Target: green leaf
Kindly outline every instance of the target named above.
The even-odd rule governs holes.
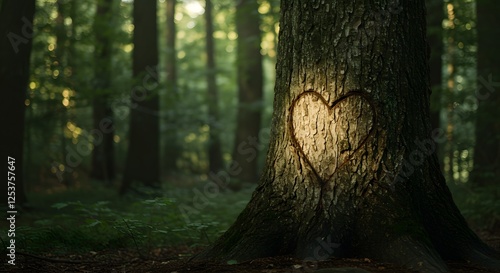
[[[97,220],[93,221],[89,224],[85,226],[89,227],[93,227],[97,225],[101,224],[101,221]]]
[[[155,230],[152,232],[164,234],[168,234],[168,231],[162,230]]]

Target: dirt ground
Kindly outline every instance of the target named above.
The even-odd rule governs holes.
[[[413,272],[394,265],[382,263],[365,258],[357,259],[333,259],[319,262],[315,265],[292,257],[274,257],[252,260],[233,265],[201,262],[188,262],[190,256],[201,250],[184,247],[175,248],[167,248],[155,249],[143,257],[132,249],[86,253],[82,255],[55,256],[48,254],[44,256],[31,256],[27,254],[16,254],[16,266],[3,264],[0,268],[0,272],[80,272],[147,273],[151,272],[172,273],[217,273],[232,272],[255,273],[292,273],[313,272],[318,269],[337,267],[354,267],[361,268],[373,273],[380,272],[389,273],[400,272]],[[466,263],[448,262],[451,273],[491,273],[500,271],[482,269]],[[477,233],[491,246],[500,251],[500,236],[484,232]]]

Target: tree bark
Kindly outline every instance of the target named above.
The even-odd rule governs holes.
[[[208,154],[209,166],[209,171],[214,173],[217,172],[223,168],[223,163],[220,138],[219,134],[220,132],[220,128],[218,104],[218,93],[216,81],[216,69],[214,47],[212,10],[213,10],[212,0],[206,0],[205,12],[206,32],[206,43],[207,65],[207,82],[208,104],[208,121],[210,129],[209,132]]]
[[[93,123],[94,129],[101,133],[102,137],[99,139],[94,139],[94,148],[92,154],[92,166],[91,177],[95,179],[103,181],[110,186],[115,176],[114,145],[114,135],[113,110],[109,102],[111,82],[112,60],[111,61],[113,44],[112,35],[113,31],[111,22],[112,14],[113,0],[99,0],[97,3],[96,15],[94,20],[95,46],[94,54],[95,68],[95,87],[96,93],[93,100]]]
[[[442,135],[431,135],[429,111],[430,90],[424,1],[321,1],[291,0],[281,2],[281,16],[272,132],[266,166],[260,182],[249,203],[233,225],[208,249],[196,258],[248,260],[259,257],[290,254],[307,259],[325,259],[331,257],[367,257],[402,265],[421,272],[447,272],[445,259],[461,259],[499,269],[500,263],[492,258],[496,254],[471,231],[453,201],[438,165],[434,141],[441,141]]]
[[[440,120],[442,103],[441,104],[442,90],[442,70],[443,40],[443,31],[442,22],[444,18],[443,1],[439,0],[426,0],[427,16],[427,35],[429,47],[430,85],[432,91],[430,101],[430,119],[432,128],[440,128],[441,124]],[[440,166],[442,166],[443,156],[438,144],[436,144],[436,152]]]
[[[477,24],[478,46],[478,55],[477,70],[479,82],[478,83],[478,104],[476,122],[476,143],[474,149],[474,166],[471,176],[471,181],[477,186],[499,185],[500,181],[500,121],[498,118],[500,115],[500,96],[499,92],[495,92],[499,85],[493,86],[489,85],[488,83],[499,81],[500,69],[498,66],[500,59],[498,52],[500,45],[500,41],[491,37],[499,37],[500,33],[500,18],[497,16],[500,11],[500,4],[498,1],[482,0],[477,0]]]
[[[15,183],[15,196],[16,206],[21,206],[26,205],[27,201],[24,186],[23,150],[24,142],[25,106],[26,94],[30,73],[30,61],[33,33],[33,19],[35,11],[35,0],[24,0],[22,1],[2,1],[0,9],[0,31],[1,35],[0,46],[0,80],[5,96],[2,100],[2,108],[5,114],[2,120],[2,135],[3,147],[2,160],[6,163],[9,161],[14,162],[14,175],[8,175],[11,177],[15,177],[15,181],[8,180]],[[1,207],[7,207],[7,180],[2,186],[0,192],[2,198],[1,203]],[[14,158],[14,161],[8,159],[8,157]]]
[[[157,67],[158,61],[157,28],[156,18],[157,4],[156,0],[144,0],[142,1],[134,1],[133,5],[134,31],[133,40],[134,44],[133,57],[133,75],[136,81],[131,91],[131,102],[129,134],[129,144],[122,186],[120,191],[122,195],[127,191],[133,182],[142,182],[143,185],[150,187],[159,187],[159,114],[158,81]]]
[[[242,170],[234,177],[241,181],[255,183],[257,182],[258,169],[259,133],[261,125],[261,116],[263,101],[263,77],[261,48],[260,15],[258,11],[258,5],[257,1],[249,0],[237,1],[236,12],[236,28],[238,35],[237,66],[238,76],[238,95],[237,128],[236,128],[234,149],[232,155],[232,160],[237,163]]]

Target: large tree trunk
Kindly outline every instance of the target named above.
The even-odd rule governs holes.
[[[498,84],[491,85],[491,82],[497,83],[500,78],[500,54],[497,53],[500,46],[500,40],[492,37],[500,37],[500,18],[498,14],[500,11],[500,1],[477,0],[477,17],[478,53],[478,91],[477,95],[478,101],[476,128],[476,142],[474,152],[474,167],[471,177],[471,181],[476,185],[486,186],[487,185],[499,185],[500,181],[500,96],[498,90]]]
[[[432,91],[430,101],[431,108],[430,109],[430,119],[432,128],[440,128],[441,124],[440,120],[442,103],[441,104],[442,90],[442,70],[443,40],[443,33],[442,22],[444,18],[444,4],[442,0],[426,0],[427,14],[427,35],[430,53],[429,59],[430,73],[430,86]],[[436,153],[438,157],[440,165],[442,165],[443,154],[436,143]]]
[[[33,31],[33,20],[35,9],[35,0],[25,0],[23,1],[2,1],[0,8],[0,31],[1,35],[0,44],[0,81],[4,96],[2,99],[2,108],[4,112],[4,116],[2,119],[2,159],[6,165],[9,161],[14,163],[13,175],[7,175],[0,191],[2,198],[0,207],[7,207],[7,200],[8,186],[13,184],[6,185],[8,181],[15,183],[15,200],[18,207],[26,204],[27,200],[24,189],[23,147],[24,133],[25,104],[27,87],[30,73],[30,58],[32,45]],[[9,159],[10,156],[15,159]],[[14,177],[15,181],[10,178]]]
[[[429,112],[430,91],[427,56],[425,9],[424,1],[380,1],[368,3],[364,1],[321,1],[292,0],[282,1],[279,46],[272,132],[266,166],[259,185],[249,204],[226,233],[198,258],[230,259],[243,260],[266,256],[290,254],[309,259],[323,259],[333,256],[345,257],[362,256],[399,264],[423,272],[447,272],[443,259],[462,259],[499,268],[499,263],[489,257],[494,254],[469,228],[453,201],[440,170],[434,150],[436,141],[442,141],[440,130],[431,135]]]
[[[259,133],[261,122],[261,116],[263,101],[263,79],[261,47],[260,18],[257,1],[251,0],[237,1],[236,12],[236,26],[238,37],[237,65],[239,97],[238,101],[237,124],[234,149],[232,156],[233,161],[237,162],[241,170],[235,177],[241,181],[254,183],[257,182],[257,175],[259,143]]]
[[[215,53],[213,33],[213,23],[212,12],[213,6],[211,0],[206,0],[205,12],[206,32],[206,43],[207,65],[207,84],[208,106],[208,121],[210,129],[209,131],[208,150],[209,171],[213,173],[217,172],[223,168],[223,163],[220,138],[219,134],[221,126],[219,122],[218,97],[218,93],[216,81],[216,74]]]
[[[110,22],[112,15],[113,0],[98,0],[94,26],[94,30],[96,43],[94,52],[95,64],[95,87],[96,91],[93,102],[93,120],[94,128],[100,132],[100,138],[94,140],[94,148],[92,154],[92,168],[91,177],[103,181],[109,185],[115,177],[114,148],[113,140],[114,136],[113,111],[109,101],[111,82],[112,61],[111,59],[112,55],[113,41],[111,37],[113,30]]]
[[[133,75],[136,81],[131,91],[131,106],[129,136],[129,144],[123,180],[121,190],[121,194],[125,193],[133,182],[142,182],[144,186],[155,187],[159,187],[159,110],[157,66],[158,62],[158,56],[156,11],[157,3],[155,0],[143,0],[139,1],[134,1],[133,13],[134,23],[134,31],[133,40],[134,44],[133,57]]]

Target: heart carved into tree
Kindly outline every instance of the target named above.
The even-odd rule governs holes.
[[[376,111],[374,103],[368,93],[357,90],[351,91],[335,100],[331,104],[318,92],[309,90],[302,93],[293,100],[290,109],[288,123],[292,143],[299,155],[308,165],[321,183],[329,181],[336,172],[351,160],[373,134],[376,121]]]

